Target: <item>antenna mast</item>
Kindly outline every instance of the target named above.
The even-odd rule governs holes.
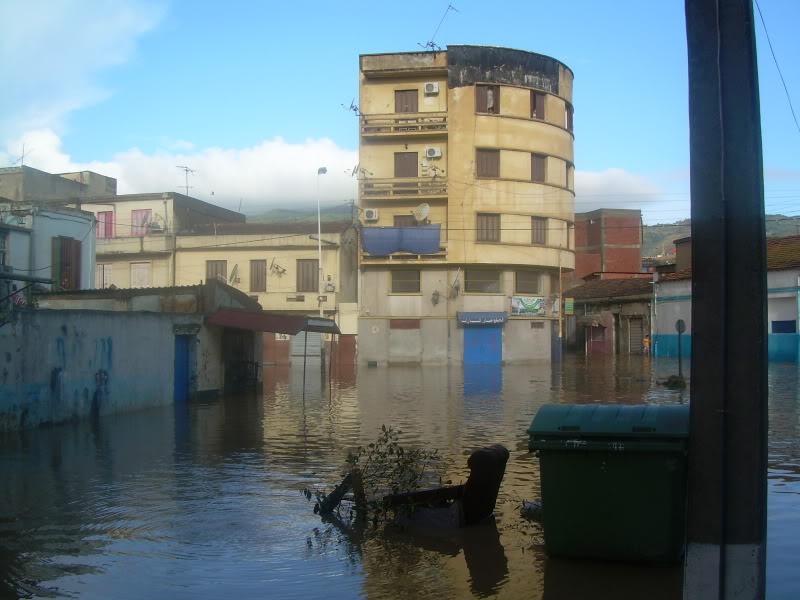
[[[190,173],[194,173],[197,171],[187,166],[175,166],[184,171],[185,177],[185,185],[180,187],[185,187],[185,195],[189,197],[189,189],[194,186],[189,186],[188,181],[188,177]]]

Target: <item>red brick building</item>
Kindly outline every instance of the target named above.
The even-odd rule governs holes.
[[[566,282],[567,286],[579,285],[586,281],[597,279],[638,278],[650,278],[648,274],[642,273],[641,256],[642,228],[641,211],[633,209],[603,209],[575,214],[575,270]]]

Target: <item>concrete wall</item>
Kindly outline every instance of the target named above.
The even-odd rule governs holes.
[[[12,167],[0,169],[0,196],[18,202],[38,202],[54,200],[67,200],[86,196],[89,187],[78,182],[29,167]]]
[[[174,324],[201,324],[202,316],[143,313],[111,313],[95,311],[40,311],[14,311],[12,320],[0,330],[0,361],[2,365],[0,384],[0,430],[11,430],[123,412],[172,403],[174,374]]]
[[[796,270],[769,271],[767,275],[768,299],[767,304],[768,354],[769,360],[777,361],[800,362],[800,333],[772,333],[773,321],[794,321],[798,326],[798,296],[800,289],[798,278],[800,271]],[[675,321],[680,318],[685,320],[687,328],[683,341],[682,351],[685,356],[691,352],[691,280],[660,282],[657,287],[656,319],[654,329],[654,352],[656,356],[677,356],[678,336],[674,329]]]

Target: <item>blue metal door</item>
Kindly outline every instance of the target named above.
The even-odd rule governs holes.
[[[468,327],[464,329],[464,364],[469,365],[492,364],[499,365],[502,361],[502,327]]]
[[[189,381],[189,342],[190,336],[177,335],[175,339],[174,372],[174,400],[176,405],[185,403],[188,399]]]

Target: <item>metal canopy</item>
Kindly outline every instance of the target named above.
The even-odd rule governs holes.
[[[207,318],[208,323],[221,326],[248,330],[296,335],[303,331],[307,331],[334,334],[339,334],[340,331],[334,320],[322,318],[249,311],[232,309],[219,309],[213,316]]]

